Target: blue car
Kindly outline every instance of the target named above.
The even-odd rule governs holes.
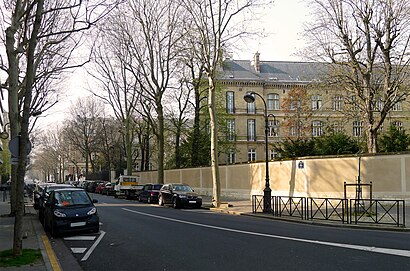
[[[64,189],[57,189],[51,192],[44,207],[44,220],[43,224],[46,231],[50,231],[52,236],[56,237],[60,235],[69,233],[90,232],[99,233],[99,218],[96,207],[94,205],[98,200],[92,200],[85,190],[77,188],[66,188]]]

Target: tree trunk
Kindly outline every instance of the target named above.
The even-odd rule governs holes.
[[[147,132],[145,142],[145,162],[144,167],[147,172],[150,168],[149,169],[150,159],[150,149],[148,129],[147,128]]]
[[[377,132],[375,129],[371,129],[368,131],[367,142],[368,153],[372,153],[373,154],[377,153],[378,149],[377,140]]]
[[[133,167],[132,148],[132,140],[130,134],[131,133],[130,128],[130,120],[128,117],[125,121],[125,149],[127,161],[127,175],[132,175]]]
[[[208,100],[208,106],[210,119],[211,141],[211,164],[213,184],[213,207],[219,207],[221,202],[220,197],[221,191],[219,174],[218,147],[218,134],[217,119],[215,107],[215,92],[216,92],[214,83],[213,79],[210,75],[208,78],[209,85]]]
[[[13,14],[11,26],[6,29],[6,49],[9,66],[8,69],[8,87],[9,85],[8,94],[9,113],[10,129],[10,138],[12,139],[16,137],[20,132],[19,120],[18,95],[18,78],[19,74],[18,67],[19,66],[17,57],[17,53],[14,48],[15,44],[15,38],[14,36],[17,31],[18,25],[18,18],[19,14]],[[16,191],[17,175],[18,165],[11,165],[11,184],[10,195],[11,209],[10,216],[14,216],[16,212]],[[18,13],[20,6],[18,6],[15,12]]]
[[[179,122],[177,129],[175,143],[175,164],[176,168],[180,168],[181,166],[181,160],[180,145],[181,129],[181,125]]]
[[[164,181],[164,121],[163,110],[161,102],[157,103],[158,124],[158,132],[157,136],[158,140],[158,183],[163,185]]]
[[[196,167],[200,165],[199,160],[199,154],[200,134],[200,98],[199,89],[195,89],[195,113],[193,131],[192,149],[191,154],[191,166]]]

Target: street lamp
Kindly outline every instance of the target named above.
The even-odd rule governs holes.
[[[266,174],[264,193],[264,199],[263,212],[271,212],[272,210],[271,199],[271,192],[269,174],[269,166],[268,161],[269,163],[268,142],[268,135],[269,127],[268,120],[267,107],[265,99],[259,94],[255,92],[251,92],[245,95],[244,94],[244,99],[247,103],[251,103],[255,102],[255,98],[253,95],[259,96],[262,100],[264,104],[264,108],[265,128],[265,164]]]

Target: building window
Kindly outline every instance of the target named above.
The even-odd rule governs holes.
[[[315,137],[321,136],[323,132],[322,122],[320,121],[313,121],[312,124],[312,136]]]
[[[289,134],[290,136],[294,136],[297,137],[301,136],[302,132],[301,134],[302,128],[302,122],[298,121],[293,121],[290,127]]]
[[[250,114],[255,114],[256,112],[255,106],[255,102],[251,102],[253,103],[247,103],[247,113]],[[252,96],[256,96],[255,95],[248,92],[247,94],[251,94]]]
[[[235,120],[233,119],[228,119],[227,122],[227,140],[230,141],[234,141],[235,139]]]
[[[247,121],[247,133],[248,141],[256,141],[256,124],[254,119],[250,119],[248,120]]]
[[[317,110],[321,108],[322,106],[322,99],[320,95],[312,95],[311,98],[311,109],[313,110]]]
[[[345,130],[344,129],[342,122],[337,121],[333,121],[335,122],[332,122],[332,129],[334,133],[341,133]]]
[[[342,110],[343,98],[342,96],[334,96],[333,99],[332,106],[332,110],[335,111],[340,111]]]
[[[356,137],[362,136],[363,132],[363,122],[361,121],[354,121],[353,124],[353,136]]]
[[[402,103],[403,102],[399,101],[395,103],[392,108],[392,111],[402,111]]]
[[[403,122],[399,121],[395,121],[391,124],[394,126],[395,126],[398,131],[401,131],[403,128]]]
[[[226,93],[226,111],[228,114],[232,114],[235,113],[234,95],[234,93],[233,91],[229,91],[227,92]]]
[[[268,94],[268,105],[267,103],[268,110],[279,110],[279,95],[277,94]]]
[[[294,100],[292,97],[292,101],[291,101],[289,106],[289,110],[296,110],[300,108],[300,104],[301,104],[299,100]]]
[[[268,136],[271,137],[278,137],[279,131],[279,121],[277,120],[269,120],[268,123]]]
[[[248,162],[252,162],[256,161],[256,150],[252,148],[251,148],[249,149],[248,150]]]
[[[274,160],[277,156],[278,154],[274,149],[270,149],[270,160]]]
[[[235,156],[235,152],[229,152],[228,155],[228,164],[234,164],[236,163],[235,158],[236,158]]]
[[[377,100],[376,98],[375,105],[375,110],[380,112],[383,108],[384,107],[384,103],[379,97]]]

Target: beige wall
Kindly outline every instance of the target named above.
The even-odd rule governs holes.
[[[342,198],[344,194],[344,182],[351,184],[356,183],[358,173],[359,157],[346,157],[338,158],[308,158],[299,160],[279,161],[269,162],[270,182],[272,190],[272,195],[291,196],[334,197]],[[410,200],[410,154],[397,155],[365,156],[361,158],[361,178],[363,184],[372,181],[374,198],[389,198]],[[265,186],[265,163],[252,163],[250,164],[220,166],[220,174],[222,194],[224,196],[244,199],[248,199],[255,194],[262,194]],[[212,177],[210,168],[197,168],[195,169],[167,170],[165,174],[165,183],[176,182],[188,183],[197,191],[205,195],[212,195]],[[141,183],[156,182],[156,172],[137,172],[140,177]],[[348,187],[347,191],[348,197],[355,197],[355,187]],[[368,196],[369,187],[363,187],[364,197]],[[299,168],[299,163],[303,163],[303,168]]]

